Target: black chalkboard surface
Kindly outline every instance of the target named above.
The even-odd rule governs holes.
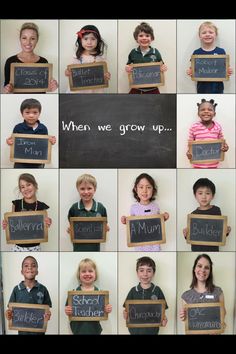
[[[99,243],[106,242],[106,232],[107,218],[105,217],[71,217],[70,220],[71,237],[71,241],[74,243]]]
[[[108,314],[105,310],[105,306],[109,303],[109,291],[69,291],[68,294],[68,305],[72,306],[72,310],[73,312],[72,316],[69,316],[70,320],[77,321],[93,321],[108,320]]]
[[[162,325],[162,321],[164,317],[166,304],[164,300],[127,300],[125,303],[126,310],[128,314],[128,318],[126,322],[127,327],[133,328],[138,327],[158,327]]]
[[[104,74],[108,72],[106,62],[97,62],[99,63],[83,64],[76,64],[68,65],[68,69],[71,71],[71,75],[69,76],[70,90],[73,91],[89,89],[94,89],[99,88],[108,87],[108,80],[105,79]]]
[[[130,216],[126,218],[127,230],[127,243],[129,247],[131,247],[152,244],[157,244],[166,243],[164,215],[156,215],[148,216]]]
[[[227,224],[227,216],[202,215],[200,214],[189,214],[187,223],[188,225],[187,243],[193,244],[200,245],[224,246],[226,242]]]
[[[33,243],[48,242],[48,229],[45,225],[45,218],[47,215],[46,209],[41,211],[37,211],[15,212],[8,212],[4,214],[4,219],[7,221],[6,236],[7,243],[11,244],[12,243],[22,244]]]
[[[215,333],[215,334],[224,332],[223,315],[223,304],[219,302],[220,303],[206,303],[186,304],[185,306],[187,310],[187,317],[185,323],[185,332],[188,334],[208,334]]]
[[[192,163],[206,163],[219,161],[223,161],[224,159],[224,153],[221,149],[223,144],[225,140],[223,139],[218,139],[214,140],[203,140],[193,141],[189,142],[189,150],[192,155],[192,157],[190,161]]]
[[[129,83],[131,88],[142,88],[157,87],[163,85],[164,85],[164,75],[160,68],[163,63],[161,62],[150,62],[152,63],[133,64],[131,65],[133,69],[131,73],[129,75]]]
[[[10,77],[10,81],[14,88],[14,92],[46,92],[48,89],[49,83],[52,78],[52,64],[48,64],[32,63],[29,64],[25,63],[12,63],[11,66]]]
[[[154,95],[102,94],[82,94],[78,95],[70,94],[61,94],[59,98],[60,102],[60,168],[176,168],[176,95]]]
[[[20,134],[12,134],[13,141],[13,145],[11,145],[10,156],[10,160],[14,162],[43,163],[50,163],[51,159],[51,144],[49,140],[49,135],[42,135]]]
[[[47,322],[44,317],[45,313],[49,311],[49,306],[47,305],[30,304],[24,303],[9,303],[9,307],[13,312],[13,316],[9,323],[9,329],[27,332],[46,332]]]
[[[192,73],[192,77],[191,75],[192,80],[201,81],[220,81],[229,80],[228,72],[229,64],[229,55],[192,55],[191,57]]]

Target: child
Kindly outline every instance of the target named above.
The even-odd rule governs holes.
[[[182,307],[179,314],[181,320],[184,321],[186,320],[186,310],[183,305],[187,304],[221,302],[223,303],[224,312],[223,317],[227,314],[224,305],[224,295],[222,289],[219,287],[214,285],[213,278],[213,263],[210,257],[206,254],[200,254],[196,259],[193,266],[192,271],[192,281],[190,286],[190,290],[184,292],[181,297],[182,299]]]
[[[214,215],[221,215],[221,211],[220,208],[214,205],[211,205],[211,202],[215,196],[216,190],[215,186],[213,182],[206,178],[200,178],[194,183],[193,188],[193,192],[196,199],[200,206],[191,213],[191,214]],[[191,251],[219,252],[219,246],[197,245],[191,245]],[[184,237],[187,238],[187,227],[183,231]],[[230,226],[227,227],[227,232],[226,236],[228,236],[231,230]]]
[[[128,57],[128,61],[125,69],[128,74],[134,69],[129,65],[132,64],[146,63],[155,62],[163,62],[160,52],[156,48],[151,47],[151,43],[154,39],[154,35],[152,27],[148,23],[143,22],[135,28],[133,35],[135,39],[139,46],[131,51]],[[142,88],[138,89],[136,88],[132,88],[129,93],[132,94],[160,94],[158,87],[154,88],[152,87],[150,88]],[[163,63],[159,69],[163,72],[167,71],[167,66]]]
[[[26,173],[24,173],[19,176],[18,182],[18,186],[19,190],[23,197],[22,199],[17,199],[12,201],[13,205],[12,206],[12,212],[29,211],[35,211],[46,210],[50,207],[44,203],[37,200],[36,194],[38,189],[38,185],[33,175]],[[13,246],[13,251],[21,251],[25,252],[30,251],[40,251],[41,249],[39,243],[34,243],[30,244],[29,243],[25,244],[17,244]],[[45,220],[46,227],[50,227],[52,220],[48,217],[46,217]],[[7,221],[3,219],[2,225],[4,231],[7,226]]]
[[[52,302],[48,291],[46,287],[40,283],[35,279],[38,274],[38,262],[33,256],[27,256],[23,259],[21,273],[24,277],[24,281],[22,281],[16,286],[14,288],[10,297],[9,302],[19,303],[34,304],[41,304],[48,305],[52,308]],[[38,332],[31,332],[19,331],[18,334],[21,335],[41,335],[46,333]],[[11,319],[13,315],[12,310],[8,309],[7,308],[6,313],[5,312],[7,320]],[[45,315],[45,319],[46,321],[50,320],[51,314],[49,310]]]
[[[72,59],[72,64],[88,64],[98,62],[102,62],[106,61],[104,54],[106,46],[102,38],[98,29],[93,25],[87,25],[81,28],[77,35],[76,45],[77,47],[76,56]],[[79,90],[75,93],[102,93],[104,92],[103,88],[98,88],[96,89]],[[105,80],[110,80],[111,75],[108,71],[104,75]],[[71,71],[67,69],[65,70],[65,74],[68,78],[71,74]],[[74,93],[74,91],[72,92],[68,89],[67,92],[70,93]]]
[[[39,37],[39,31],[38,26],[34,23],[24,23],[20,30],[20,43],[22,50],[21,52],[13,56],[9,57],[6,61],[4,71],[5,75],[5,79],[4,84],[3,93],[13,93],[14,89],[13,85],[10,81],[10,75],[11,63],[48,63],[47,59],[44,58],[34,53],[34,50],[37,44]],[[58,88],[58,84],[56,80],[51,79],[49,85],[49,91],[54,91]],[[36,92],[39,93],[41,92]]]
[[[79,193],[81,199],[77,202],[72,205],[68,213],[68,221],[72,217],[107,217],[107,212],[105,207],[100,202],[96,202],[93,198],[96,191],[97,186],[97,182],[94,176],[88,174],[84,174],[77,178],[76,187]],[[73,243],[73,251],[100,251],[100,243]],[[110,229],[107,224],[106,229],[107,233]],[[68,234],[71,231],[69,226],[67,230]]]
[[[192,125],[189,131],[189,136],[188,140],[189,142],[197,140],[215,140],[224,138],[222,128],[219,123],[213,120],[216,114],[216,107],[217,103],[214,103],[214,100],[212,99],[208,101],[202,98],[201,103],[197,103],[198,109],[198,115],[200,120]],[[215,162],[201,163],[197,163],[193,164],[193,168],[217,168],[219,164],[219,160]],[[222,151],[227,152],[229,148],[226,142],[223,142],[221,149]],[[189,149],[186,154],[189,160],[191,160],[192,156]]]
[[[31,98],[29,99],[25,99],[21,104],[20,109],[24,122],[16,125],[13,130],[13,133],[21,134],[44,135],[48,135],[48,131],[46,126],[39,121],[39,117],[41,113],[42,107],[40,102],[35,99]],[[34,163],[14,163],[14,168],[44,168],[44,164]],[[50,142],[53,146],[56,142],[56,136],[50,136],[49,139]],[[5,140],[10,147],[13,143],[13,139],[14,138],[10,137]]]
[[[160,209],[158,204],[153,202],[157,193],[157,187],[155,182],[153,178],[149,175],[145,173],[142,173],[136,178],[132,192],[137,202],[131,206],[130,213],[131,216],[140,216],[153,215],[160,214]],[[148,245],[135,247],[135,251],[160,251],[161,249],[160,244],[154,245]],[[169,215],[166,211],[163,215],[165,221],[169,219]],[[126,225],[126,216],[121,216],[121,222]]]
[[[217,28],[212,22],[206,21],[201,24],[199,28],[199,36],[201,43],[201,48],[194,50],[193,55],[222,55],[226,54],[224,49],[216,46],[215,43],[218,32]],[[197,93],[205,93],[212,94],[214,93],[219,94],[224,92],[224,86],[223,82],[203,81],[198,81],[197,84]],[[192,68],[190,67],[187,71],[187,75],[192,76]],[[234,71],[229,66],[227,75],[231,75]]]
[[[155,274],[156,269],[156,265],[152,258],[146,257],[142,257],[137,260],[136,266],[136,270],[139,281],[140,281],[138,285],[132,288],[127,295],[126,300],[165,300],[165,297],[160,287],[155,285],[151,282]],[[151,335],[155,334],[155,335],[159,333],[159,327],[144,327],[142,328],[128,328],[130,334],[137,335]],[[123,316],[126,321],[128,318],[128,314],[125,308],[123,312]],[[167,319],[166,315],[163,319],[162,324],[165,327],[167,323]],[[168,306],[166,302],[165,309],[168,309]],[[123,306],[125,307],[125,303]]]
[[[82,291],[97,291],[99,290],[94,284],[98,277],[97,268],[96,264],[91,259],[85,258],[79,264],[77,274],[77,278],[80,284],[75,290]],[[71,321],[70,326],[73,334],[85,334],[96,335],[101,334],[102,330],[101,325],[99,321]],[[73,314],[71,306],[67,305],[68,301],[67,300],[65,308],[65,312],[67,316],[71,316]],[[108,303],[105,307],[105,313],[111,313],[112,309],[112,305]]]

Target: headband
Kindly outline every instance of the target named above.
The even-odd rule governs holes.
[[[84,34],[89,32],[94,33],[98,35],[98,32],[93,30],[85,29],[81,29],[80,31],[76,33],[79,38],[82,39],[82,38]]]

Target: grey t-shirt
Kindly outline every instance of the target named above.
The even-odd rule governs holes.
[[[220,295],[223,293],[221,288],[216,286],[213,291],[213,292],[206,291],[202,293],[197,292],[195,289],[191,289],[187,291],[184,292],[181,297],[186,303],[202,303],[219,302],[220,300]]]

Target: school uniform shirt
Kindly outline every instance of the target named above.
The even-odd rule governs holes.
[[[181,297],[187,304],[202,303],[219,302],[220,300],[220,296],[223,292],[221,288],[217,286],[215,286],[213,292],[206,291],[202,293],[197,292],[194,288],[184,292]]]
[[[28,211],[38,211],[45,210],[49,209],[49,206],[43,202],[37,201],[37,205],[36,207],[36,202],[32,203],[28,203],[23,200],[25,199],[16,199],[18,200],[13,200],[12,202],[15,207],[15,212]],[[17,246],[22,247],[33,247],[39,245],[39,243],[31,243],[33,244],[28,243],[26,244],[17,244]]]
[[[13,133],[18,134],[22,134],[41,135],[48,135],[48,131],[47,127],[38,120],[38,122],[37,120],[38,126],[34,129],[30,126],[28,126],[26,121],[24,119],[24,122],[16,125],[13,130]],[[31,163],[15,163],[14,166],[14,168],[43,168],[44,166],[44,164]]]
[[[71,321],[70,324],[71,329],[73,334],[86,335],[97,335],[101,334],[102,330],[102,329],[101,325],[99,321]],[[76,290],[81,291],[81,285],[77,287]],[[94,291],[98,291],[99,290],[95,285],[94,290]],[[68,300],[66,303],[66,307],[68,304]]]
[[[191,245],[191,249],[192,251],[201,252],[218,252],[219,250],[219,246],[197,245]],[[213,207],[207,210],[199,210],[198,208],[191,213],[191,214],[195,214],[212,215],[221,215],[221,211],[219,207],[215,206],[211,206]]]
[[[211,140],[222,139],[224,138],[221,125],[217,122],[216,121],[212,121],[213,124],[211,128],[206,127],[201,121],[199,121],[195,123],[190,127],[188,140],[190,141],[205,140]],[[219,162],[211,162],[202,164],[204,163],[193,164],[193,167],[198,168],[217,168],[219,164]]]
[[[93,204],[91,209],[89,211],[85,209],[85,207],[82,200],[80,200],[80,201],[73,204],[68,213],[68,219],[70,222],[70,217],[107,217],[107,215],[106,208],[99,202],[95,202],[97,201],[93,200]],[[83,252],[92,251],[100,251],[100,243],[73,243],[73,251]]]
[[[95,56],[91,55],[83,55],[78,59],[77,57],[73,57],[72,64],[90,64],[100,62],[106,62],[105,56],[103,55],[99,55]],[[75,93],[80,94],[80,93],[84,94],[91,93],[104,93],[104,88],[86,89],[85,90],[71,91],[69,87],[68,88],[66,92],[67,93]]]
[[[131,216],[143,216],[160,214],[160,209],[158,204],[154,202],[150,202],[149,204],[145,205],[142,204],[138,202],[137,202],[131,206],[130,213]],[[161,250],[161,246],[158,244],[154,245],[148,245],[138,246],[134,247],[135,251],[147,251],[152,252],[159,251]]]
[[[10,297],[9,302],[23,303],[32,304],[42,304],[47,305],[52,308],[52,304],[50,296],[48,291],[46,287],[37,281],[36,282],[32,289],[27,289],[24,283],[24,281],[22,281],[16,286],[14,288],[12,292]],[[38,335],[43,334],[45,333],[27,332],[23,331],[19,331],[18,333],[24,335],[29,335],[29,334],[33,335],[37,334]]]
[[[128,294],[125,300],[165,300],[165,297],[160,287],[155,285],[152,282],[151,285],[148,289],[143,289],[139,283],[138,285],[132,288],[131,289]],[[137,334],[144,335],[142,334],[151,335],[158,334],[159,332],[159,327],[145,327],[141,328],[128,328],[130,334],[135,335],[139,335]],[[169,308],[166,302],[165,310]],[[125,307],[125,303],[124,302],[123,307]]]
[[[208,81],[206,82],[202,81],[198,81],[197,84],[197,93],[219,94],[224,92],[224,83],[222,82],[216,82]],[[213,50],[209,51],[205,51],[204,49],[200,48],[196,49],[193,53],[193,55],[222,55],[226,54],[224,49],[223,48],[215,47]]]

